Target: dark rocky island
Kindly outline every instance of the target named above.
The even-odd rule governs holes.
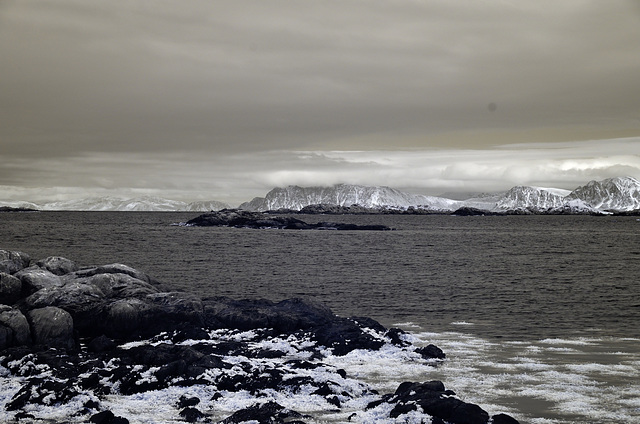
[[[289,216],[273,216],[269,214],[258,212],[253,212],[236,209],[222,209],[224,210],[203,214],[186,222],[184,225],[189,226],[222,226],[242,228],[267,229],[269,228],[278,229],[311,230],[354,230],[387,231],[392,229],[384,225],[360,225],[330,222],[319,222],[315,224],[310,224],[296,218]]]
[[[436,345],[415,346],[401,329],[387,329],[373,319],[362,317],[343,318],[335,315],[326,306],[308,300],[290,299],[276,303],[266,300],[235,300],[222,297],[202,299],[191,294],[159,291],[155,278],[121,263],[82,268],[68,258],[50,257],[35,262],[24,252],[0,250],[0,380],[4,386],[0,399],[0,418],[7,422],[87,422],[103,424],[136,423],[135,417],[112,412],[115,406],[142,399],[153,408],[161,408],[169,421],[238,423],[248,421],[263,423],[295,423],[314,422],[314,417],[284,406],[281,400],[304,395],[351,423],[408,418],[438,423],[473,424],[518,422],[505,414],[490,415],[479,406],[460,399],[440,381],[404,382],[393,393],[381,394],[337,365],[340,357],[358,352],[374,352],[393,349],[427,366],[437,366],[446,356]],[[233,410],[218,411],[218,405],[235,396],[244,400]]]

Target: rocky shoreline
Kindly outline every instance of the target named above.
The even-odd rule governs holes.
[[[518,423],[505,413],[491,416],[479,406],[460,399],[440,381],[404,382],[392,393],[380,393],[341,367],[341,357],[392,352],[426,367],[437,366],[446,356],[436,345],[415,346],[410,335],[399,329],[388,329],[368,317],[338,317],[325,306],[308,300],[290,299],[276,303],[266,300],[236,300],[222,297],[202,299],[191,294],[159,291],[155,278],[121,263],[82,268],[71,260],[57,256],[34,261],[24,252],[0,250],[0,378],[4,388],[0,396],[0,418],[7,422],[89,422],[99,424],[118,424],[144,422],[136,413],[122,414],[122,404],[144,405],[163,415],[163,422],[280,423],[316,422],[314,415],[330,411],[341,422],[423,422],[465,424]],[[301,412],[286,405],[303,405]],[[290,403],[299,398],[305,402]]]

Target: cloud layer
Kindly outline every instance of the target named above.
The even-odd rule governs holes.
[[[271,185],[329,183],[333,181],[393,185],[417,190],[472,189],[486,181],[486,189],[542,180],[565,186],[618,173],[637,175],[637,146],[640,133],[640,6],[634,1],[569,0],[561,2],[423,0],[371,1],[256,1],[126,2],[65,0],[0,3],[0,139],[3,159],[0,165],[0,186],[23,188],[25,196],[45,196],[68,187],[125,192],[131,190],[188,192],[190,196],[238,200],[240,193],[258,195]],[[556,142],[598,140],[552,147]]]

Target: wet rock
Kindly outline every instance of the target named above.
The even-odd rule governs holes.
[[[182,395],[179,400],[178,403],[178,408],[182,408],[191,407],[198,405],[200,403],[200,399],[197,397],[191,397],[184,395]]]
[[[207,415],[195,408],[191,407],[184,407],[178,414],[186,421],[192,423],[200,421],[201,422],[208,422]]]
[[[23,288],[23,294],[30,295],[42,289],[46,288],[61,287],[63,284],[61,277],[54,274],[49,271],[36,266],[32,266],[21,270],[14,275],[21,280]]]
[[[110,264],[92,268],[81,269],[75,273],[78,277],[88,277],[100,274],[125,274],[142,281],[149,283],[154,283],[155,281],[148,275],[127,265],[116,263]]]
[[[428,344],[430,345],[416,349],[415,352],[419,353],[423,358],[428,359],[445,359],[446,357],[445,353],[439,348],[432,344]]]
[[[80,283],[71,281],[66,283],[61,286],[51,286],[43,288],[32,294],[25,299],[25,303],[28,309],[42,308],[48,306],[55,306],[64,309],[73,314],[92,309],[106,298],[100,289],[93,285]]]
[[[158,307],[157,309],[163,320],[173,320],[177,322],[190,322],[200,325],[204,325],[204,308],[202,300],[198,297],[192,294],[176,292],[169,292],[165,293],[156,293],[147,295],[145,299],[147,302]]]
[[[112,351],[117,347],[117,344],[111,339],[104,335],[93,338],[88,344],[87,347],[90,352],[96,352],[96,353]]]
[[[29,255],[23,252],[16,251],[0,250],[0,271],[9,274],[14,274],[19,271],[29,266],[31,260]]]
[[[31,332],[29,324],[26,318],[20,310],[4,306],[0,306],[0,324],[9,329],[10,331],[10,344],[5,347],[14,346],[26,345],[31,343]]]
[[[519,424],[519,421],[512,417],[508,415],[504,414],[500,413],[502,414],[497,414],[492,416],[492,424]]]
[[[384,345],[384,341],[375,337],[368,333],[363,331],[354,321],[343,318],[337,318],[330,323],[315,329],[312,337],[321,344],[327,347],[332,348],[335,355],[342,356],[356,349],[366,349],[377,350]]]
[[[248,421],[253,421],[262,424],[279,424],[292,421],[288,418],[302,418],[303,415],[295,411],[287,409],[275,402],[271,401],[263,404],[256,404],[236,412],[229,417],[221,421],[221,424],[231,424],[240,423]]]
[[[151,309],[149,305],[138,299],[123,299],[115,301],[105,306],[104,320],[100,326],[100,331],[109,336],[122,339],[130,337],[138,331],[145,328],[148,321],[147,316],[147,312]]]
[[[465,402],[455,397],[455,393],[449,390],[445,390],[444,384],[439,381],[432,381],[424,383],[406,382],[399,385],[393,397],[387,401],[395,404],[394,409],[399,413],[404,410],[412,407],[406,406],[414,404],[420,406],[424,412],[452,424],[486,424],[489,419],[489,414],[477,405]]]
[[[206,325],[219,328],[232,328],[244,330],[263,328],[272,328],[280,333],[308,329],[323,325],[336,318],[329,308],[319,303],[295,298],[282,301],[276,304],[270,301],[262,299],[258,300],[233,300],[226,298],[218,298],[213,300],[206,301],[204,311]]]
[[[36,265],[43,269],[45,269],[56,275],[61,276],[78,270],[78,267],[76,263],[68,259],[62,257],[56,256],[50,256],[36,262]]]
[[[114,273],[104,273],[87,276],[79,276],[77,272],[71,276],[76,282],[93,285],[100,289],[104,294],[108,298],[126,299],[131,298],[142,298],[150,294],[157,293],[158,289],[148,282],[131,276],[130,274],[116,272]]]
[[[51,306],[32,310],[27,313],[27,318],[30,324],[33,337],[34,343],[54,347],[69,349],[73,349],[75,346],[73,331],[73,320],[70,314],[64,310],[56,307]]]
[[[21,298],[22,284],[21,280],[17,278],[10,274],[4,272],[0,272],[0,304],[11,305],[18,301]]]
[[[94,424],[129,424],[129,420],[125,418],[114,415],[112,411],[107,410],[97,413],[90,417],[89,421]]]

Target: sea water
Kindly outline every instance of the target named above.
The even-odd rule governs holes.
[[[309,231],[182,227],[173,225],[198,215],[193,213],[39,212],[0,214],[0,249],[21,250],[38,259],[53,255],[66,257],[86,266],[120,262],[141,270],[161,281],[163,289],[189,291],[203,297],[266,298],[276,301],[292,297],[312,298],[324,302],[341,316],[369,316],[388,326],[398,326],[411,333],[417,344],[435,343],[447,353],[447,361],[437,368],[413,366],[411,362],[383,355],[364,358],[358,353],[334,360],[351,374],[360,376],[383,391],[393,391],[399,382],[440,379],[464,400],[479,404],[491,413],[506,412],[527,423],[631,422],[640,421],[640,224],[633,217],[549,216],[474,217],[377,215],[371,216],[298,216],[307,222],[332,221],[388,225],[396,231]]]

